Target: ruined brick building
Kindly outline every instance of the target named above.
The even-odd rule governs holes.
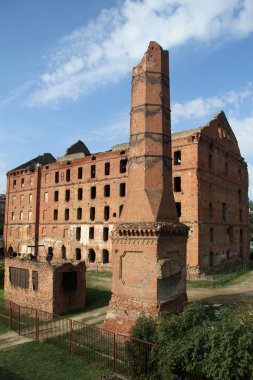
[[[137,187],[138,183],[128,182],[129,144],[120,144],[105,152],[91,153],[83,142],[79,141],[67,149],[65,155],[57,159],[47,153],[32,160],[12,170],[7,173],[7,185],[4,239],[6,252],[17,252],[18,257],[25,257],[29,254],[35,255],[42,262],[49,253],[52,257],[52,262],[77,262],[84,259],[88,266],[111,268],[112,253],[111,231],[120,218],[130,186]],[[241,155],[236,138],[223,111],[202,127],[172,134],[172,168],[174,197],[180,221],[190,227],[187,245],[187,267],[189,276],[194,277],[201,273],[247,260],[249,247],[248,184],[247,165]]]

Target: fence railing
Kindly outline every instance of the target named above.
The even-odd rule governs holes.
[[[0,323],[7,325],[10,329],[15,331],[19,334],[41,342],[53,345],[63,350],[67,353],[84,359],[94,363],[102,368],[107,369],[117,374],[130,378],[137,373],[148,379],[154,369],[154,365],[152,359],[152,344],[148,342],[143,341],[107,331],[81,322],[55,315],[35,309],[21,306],[4,299],[0,299]]]

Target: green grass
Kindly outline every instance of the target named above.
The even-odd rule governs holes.
[[[85,311],[89,311],[106,306],[108,305],[111,297],[111,292],[108,286],[104,285],[104,280],[110,279],[112,276],[112,272],[102,271],[87,271],[86,276],[86,304]]]
[[[221,274],[215,274],[214,279],[214,284],[213,281],[212,276],[206,276],[208,277],[204,280],[188,280],[187,282],[187,286],[191,288],[208,288],[213,287],[213,283],[215,288],[221,288],[228,287],[233,285],[237,285],[245,281],[249,280],[253,281],[253,270],[248,270],[250,271],[243,272],[225,273],[221,278]],[[220,282],[222,277],[222,283]]]
[[[4,296],[4,261],[0,261],[0,298],[3,298]]]
[[[0,378],[3,380],[27,380],[31,379],[42,380],[48,379],[59,380],[67,379],[68,380],[80,380],[78,379],[96,380],[101,378],[101,376],[105,371],[83,361],[83,360],[68,356],[56,348],[45,344],[35,342],[31,342],[22,345],[10,350],[4,352],[0,352]]]

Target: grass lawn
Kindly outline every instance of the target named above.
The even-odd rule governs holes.
[[[227,274],[223,276],[223,282],[221,283],[217,283],[219,280],[220,274],[216,274],[215,277],[215,287],[217,288],[221,288],[228,287],[234,285],[236,285],[248,280],[249,281],[253,281],[253,271],[251,270],[250,270],[243,273],[233,273],[230,275]],[[207,276],[207,279],[203,280],[188,280],[187,282],[187,286],[191,288],[209,288],[213,286],[213,283],[212,276]]]
[[[26,343],[10,350],[0,352],[0,380],[35,380],[65,380],[77,380],[81,379],[94,380],[100,379],[102,374],[106,372],[102,369],[97,368],[93,365],[89,364],[78,358],[68,356],[64,353],[53,346],[35,342]]]
[[[103,307],[108,305],[111,297],[111,290],[110,292],[112,272],[103,271],[92,271],[86,271],[86,304],[85,311],[90,311],[98,308]]]

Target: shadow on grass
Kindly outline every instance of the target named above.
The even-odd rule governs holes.
[[[106,306],[108,305],[111,297],[111,291],[109,290],[95,288],[91,288],[87,287],[86,290],[86,306],[85,311],[89,311]]]
[[[5,380],[3,379],[14,380],[23,380],[24,378],[17,375],[8,369],[4,368],[0,366],[0,379]]]

